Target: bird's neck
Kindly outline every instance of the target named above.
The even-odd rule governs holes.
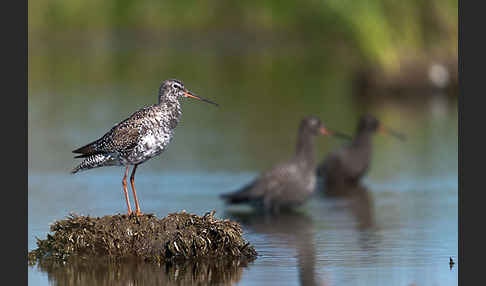
[[[352,143],[352,147],[357,150],[359,150],[363,152],[371,152],[372,140],[372,132],[368,132],[364,131],[362,132],[358,132],[355,137]]]
[[[315,164],[315,155],[313,135],[309,131],[305,130],[299,130],[298,138],[297,141],[296,156],[299,161],[303,163],[304,167],[313,168]]]
[[[169,108],[180,108],[180,104],[179,100],[175,97],[170,96],[172,97],[167,96],[159,95],[159,100],[158,105],[161,106],[165,106]]]
[[[176,99],[177,100],[172,100],[165,98],[166,99],[160,98],[159,101],[158,105],[160,106],[162,110],[164,110],[168,113],[170,117],[175,119],[178,121],[182,113],[182,110],[180,102]]]

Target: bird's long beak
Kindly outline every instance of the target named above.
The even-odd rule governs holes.
[[[189,91],[187,90],[185,90],[184,93],[184,97],[190,98],[194,98],[208,103],[213,104],[217,106],[219,106],[218,104],[210,100],[206,99],[203,98],[195,95]]]
[[[346,134],[342,133],[338,131],[330,130],[323,127],[320,128],[320,133],[323,135],[333,136],[349,140],[353,139],[352,138],[352,137]]]
[[[404,134],[389,128],[382,125],[380,125],[378,129],[379,132],[387,134],[392,136],[402,141],[406,141],[406,137]]]

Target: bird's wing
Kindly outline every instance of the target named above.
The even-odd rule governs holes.
[[[254,195],[265,196],[279,196],[281,192],[289,186],[293,186],[298,177],[298,170],[296,165],[289,161],[277,165],[273,168],[263,173],[255,183],[253,189]]]
[[[106,146],[102,151],[108,152],[112,152],[114,151],[119,152],[131,150],[136,146],[140,136],[140,129],[135,123],[135,126],[129,124],[126,125],[121,125],[114,129],[111,135],[111,144]]]
[[[149,107],[140,110],[131,115],[130,117],[117,124],[100,138],[71,152],[78,153],[82,154],[74,158],[82,158],[97,154],[103,154],[115,152],[121,152],[128,151],[134,148],[140,139],[142,127],[141,124],[141,118],[149,111]]]

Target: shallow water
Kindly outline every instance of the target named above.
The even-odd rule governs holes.
[[[225,90],[207,95],[197,82],[186,86],[203,96],[222,104],[220,109],[201,103],[185,102],[183,119],[168,150],[160,156],[140,166],[135,180],[142,211],[162,217],[169,213],[183,210],[200,215],[215,208],[219,218],[231,217],[242,223],[246,238],[254,245],[260,256],[246,268],[242,268],[232,279],[240,285],[458,285],[458,264],[449,270],[449,256],[458,261],[458,213],[457,158],[458,154],[457,103],[442,96],[425,95],[418,101],[382,100],[362,105],[350,96],[339,95],[274,103],[270,97],[258,104],[253,96],[246,99],[236,95],[228,95]],[[70,151],[98,137],[137,108],[155,102],[156,85],[147,95],[134,97],[129,94],[145,94],[144,87],[137,90],[117,86],[98,89],[56,88],[34,89],[29,94],[28,250],[36,248],[36,237],[45,239],[50,223],[73,212],[84,215],[99,216],[126,212],[121,183],[123,172],[121,167],[102,168],[72,175],[68,172],[76,163]],[[372,167],[358,195],[345,198],[329,198],[317,194],[295,213],[275,218],[255,217],[246,207],[226,208],[217,195],[236,189],[256,176],[259,172],[288,157],[293,153],[299,118],[306,114],[318,114],[328,126],[350,133],[354,131],[356,119],[362,112],[372,112],[388,125],[407,134],[408,139],[405,143],[382,135],[375,135]],[[78,273],[68,284],[81,285],[81,281],[100,284],[109,282],[126,285],[127,281],[155,275],[167,283],[175,279],[162,270],[151,266],[126,266],[125,276],[117,280],[116,271],[107,269],[90,276],[79,269],[66,267],[51,272],[34,267],[28,267],[29,285],[64,285],[70,273]],[[343,143],[340,139],[316,138],[319,158]]]

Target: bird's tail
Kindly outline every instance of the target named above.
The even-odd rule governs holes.
[[[90,156],[89,156],[84,159],[80,164],[71,170],[71,174],[74,174],[80,171],[82,171],[94,168],[105,166],[109,166],[118,165],[116,160],[110,155],[104,154],[98,154]]]
[[[252,199],[250,191],[253,187],[253,183],[251,183],[236,191],[228,193],[222,194],[220,196],[221,199],[225,201],[225,203],[230,204],[238,204],[250,202]]]
[[[238,204],[245,203],[250,201],[248,196],[239,192],[233,192],[235,193],[231,193],[221,194],[220,197],[222,199],[228,204]]]

